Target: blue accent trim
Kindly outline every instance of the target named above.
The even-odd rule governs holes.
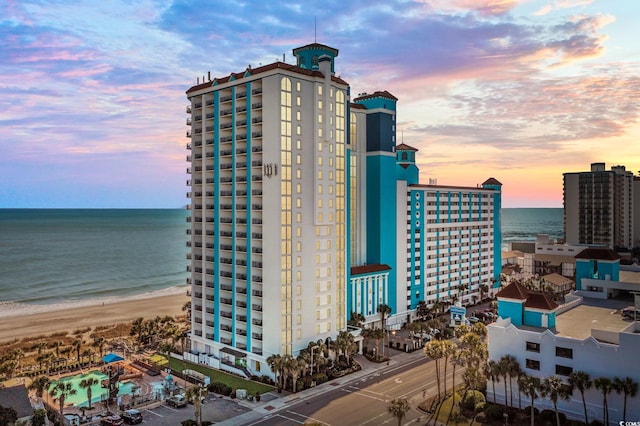
[[[214,243],[214,308],[214,341],[220,341],[220,301],[219,303],[221,293],[220,284],[220,265],[218,251],[220,231],[220,151],[219,123],[220,121],[219,98],[219,92],[214,90],[214,138],[213,142],[214,154]]]
[[[345,147],[346,156],[345,161],[345,166],[346,170],[345,175],[346,192],[345,203],[345,214],[346,228],[345,245],[346,249],[345,260],[346,292],[346,312],[345,312],[347,321],[351,319],[351,315],[353,304],[353,286],[351,282],[351,234],[351,151],[349,142],[350,138],[350,131],[347,132],[347,144]],[[347,108],[347,128],[350,129],[350,115]]]

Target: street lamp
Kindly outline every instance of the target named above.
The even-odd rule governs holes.
[[[313,352],[316,346],[314,345],[310,347],[311,353],[311,376],[313,376],[314,357],[314,353]]]

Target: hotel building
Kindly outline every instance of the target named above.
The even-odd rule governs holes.
[[[624,166],[613,166],[610,171],[605,169],[605,163],[593,163],[589,172],[564,173],[564,227],[565,241],[574,244],[582,244],[601,245],[614,249],[629,249],[640,245],[640,226],[639,219],[634,218],[634,211],[639,207],[635,204],[640,203],[640,182],[635,179],[632,172],[626,170]]]
[[[396,98],[384,90],[351,99],[349,85],[334,73],[338,50],[316,43],[294,49],[295,65],[279,62],[199,83],[188,90],[189,174],[189,263],[192,304],[191,351],[184,355],[189,359],[240,374],[271,374],[264,361],[273,354],[296,354],[310,342],[334,337],[346,328],[351,312],[363,313],[369,321],[379,318],[378,305],[390,305],[393,317],[406,321],[421,299],[433,304],[437,299],[457,297],[470,301],[480,284],[498,281],[500,262],[500,182],[490,178],[480,187],[464,188],[419,184],[414,148],[396,142]]]

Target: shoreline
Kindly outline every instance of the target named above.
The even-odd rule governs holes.
[[[58,305],[44,305],[48,309],[37,312],[28,312],[15,310],[7,315],[0,315],[0,342],[43,335],[89,327],[101,326],[132,321],[140,317],[147,319],[159,316],[178,316],[186,314],[182,309],[183,305],[191,299],[186,294],[185,287],[180,288],[172,288],[170,294],[162,294],[163,290],[149,294],[123,298],[119,300],[92,300],[90,304],[79,304],[69,303],[70,307]],[[180,290],[178,294],[176,289]]]

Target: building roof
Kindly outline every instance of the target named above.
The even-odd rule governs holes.
[[[4,388],[0,388],[0,399],[1,405],[7,408],[11,408],[15,410],[19,419],[31,416],[34,410],[29,399],[27,388],[23,384],[21,385]]]
[[[312,43],[310,44],[293,49],[293,54],[296,55],[298,54],[296,53],[302,50],[317,49],[328,50],[332,52],[336,56],[338,56],[339,50],[326,45],[318,43]]]
[[[544,254],[535,253],[534,257],[536,262],[545,262],[551,264],[549,265],[558,266],[563,263],[575,264],[575,257],[566,255],[554,254],[548,254],[544,253]]]
[[[371,264],[369,265],[363,265],[359,266],[351,267],[351,275],[355,275],[366,274],[376,272],[380,272],[388,270],[391,270],[391,267],[385,264]]]
[[[386,98],[397,101],[398,99],[393,95],[389,92],[385,90],[386,91],[375,91],[374,93],[368,94],[364,94],[354,99],[354,102],[381,97]]]
[[[293,72],[300,74],[322,78],[324,76],[319,70],[310,70],[299,67],[296,65],[289,64],[282,62],[276,62],[271,64],[270,64],[253,69],[249,66],[244,72],[236,73],[232,73],[225,77],[219,78],[215,78],[211,81],[208,81],[198,85],[193,86],[187,90],[186,94],[211,87],[212,87],[214,83],[220,84],[230,82],[228,81],[243,79],[247,74],[253,76],[276,69],[280,69]],[[348,85],[348,83],[339,77],[331,76],[332,81],[341,84]]]
[[[417,151],[419,150],[406,144],[402,143],[399,145],[398,145],[395,147],[396,151],[400,150]]]
[[[485,181],[482,185],[495,185],[502,186],[502,184],[496,179],[492,177],[491,177]]]
[[[420,184],[414,184],[412,185],[407,185],[411,188],[423,188],[427,189],[427,188],[436,190],[440,189],[444,189],[446,190],[450,189],[457,190],[467,190],[493,192],[496,190],[494,188],[472,187],[454,186],[442,185]]]
[[[350,104],[350,108],[353,109],[367,109],[367,107],[365,105],[361,104],[359,104],[351,102]]]
[[[511,283],[504,287],[495,294],[497,298],[501,297],[505,298],[521,300],[526,300],[530,294],[530,293],[523,285],[516,281],[512,281]]]
[[[561,275],[557,273],[553,273],[542,276],[542,279],[550,284],[555,286],[558,287],[564,286],[569,284],[573,284],[573,280],[567,277]]]
[[[547,310],[551,311],[556,309],[559,305],[548,298],[547,294],[536,292],[530,292],[524,305],[525,308],[529,308]]]
[[[619,260],[620,256],[612,250],[608,248],[587,248],[576,255],[574,259],[605,260],[612,261]]]
[[[517,250],[514,250],[510,251],[503,251],[502,254],[502,259],[511,258],[518,257],[516,258],[523,257],[524,257],[524,253],[521,251]]]

